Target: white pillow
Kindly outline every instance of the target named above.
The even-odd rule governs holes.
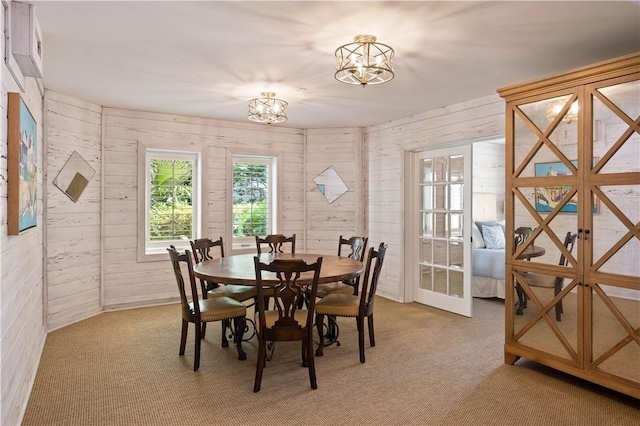
[[[478,227],[474,222],[472,225],[472,247],[475,248],[485,248],[485,243],[481,233]]]
[[[496,225],[494,226],[483,226],[483,236],[485,243],[487,249],[505,249],[505,236],[500,225]]]

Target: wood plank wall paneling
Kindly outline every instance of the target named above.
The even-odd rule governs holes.
[[[137,258],[137,231],[143,225],[138,222],[138,145],[157,148],[203,151],[205,159],[204,177],[206,196],[204,202],[206,207],[204,235],[214,238],[221,236],[230,241],[230,226],[227,214],[227,157],[230,151],[260,154],[271,152],[281,156],[283,172],[283,219],[281,232],[288,234],[296,233],[301,239],[298,247],[304,248],[303,233],[304,219],[300,213],[303,209],[303,170],[302,163],[304,148],[303,131],[296,129],[180,116],[105,108],[104,171],[104,277],[104,310],[116,309],[177,301],[176,286],[168,259],[154,262],[139,262]]]
[[[473,148],[473,193],[487,193],[496,194],[496,217],[491,219],[500,220],[504,220],[505,180],[505,152],[504,137],[496,141],[491,141],[474,143]]]
[[[45,110],[47,121],[47,272],[47,329],[52,330],[91,316],[101,312],[100,290],[101,168],[101,134],[102,110],[100,106],[81,101],[68,96],[47,90],[45,96]],[[92,166],[96,173],[78,200],[74,202],[52,183],[55,178],[74,150]]]
[[[341,235],[347,238],[356,235],[365,235],[365,225],[363,183],[362,130],[358,128],[342,128],[338,129],[321,129],[307,130],[306,135],[305,175],[306,209],[306,235],[307,251],[324,254],[337,254],[338,239]],[[316,186],[313,179],[331,165],[348,188],[349,191],[330,204]]]
[[[403,252],[404,245],[403,222],[405,182],[403,174],[404,152],[498,136],[504,135],[504,102],[496,95],[491,95],[367,128],[364,137],[364,150],[365,180],[367,199],[367,209],[370,213],[368,223],[368,235],[372,245],[384,240],[389,245],[379,286],[378,293],[394,300],[405,301],[405,292],[411,290],[405,286],[403,270],[405,266]]]
[[[3,200],[0,210],[0,368],[2,374],[1,387],[0,424],[5,425],[19,424],[25,409],[36,373],[46,335],[43,318],[43,277],[44,273],[43,250],[44,239],[43,212],[43,133],[42,96],[35,79],[27,78],[25,89],[21,96],[37,124],[37,226],[27,230],[16,236],[7,236],[7,106],[8,92],[19,92],[18,88],[10,84],[11,77],[2,75],[1,108],[3,112],[0,118],[0,139],[0,196]],[[0,15],[0,29],[4,24],[4,17]],[[0,74],[6,72],[6,67],[2,67]],[[4,43],[0,43],[1,47],[4,51]]]

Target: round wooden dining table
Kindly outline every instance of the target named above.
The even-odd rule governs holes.
[[[539,246],[531,245],[527,247],[523,251],[518,257],[518,259],[530,260],[531,258],[540,257],[546,254],[546,252],[545,248]]]
[[[223,257],[211,260],[206,260],[193,266],[194,275],[204,280],[224,284],[247,285],[255,285],[255,280],[254,258],[257,254],[242,254]],[[298,259],[310,263],[316,262],[318,257],[323,257],[319,280],[319,284],[346,280],[358,277],[363,272],[363,262],[346,257],[341,257],[334,255],[299,253],[263,253],[258,256],[261,263],[270,263],[276,259]],[[262,278],[265,285],[274,284],[278,282],[275,273],[263,272]],[[312,273],[303,273],[298,281],[304,285],[310,285],[313,277]]]

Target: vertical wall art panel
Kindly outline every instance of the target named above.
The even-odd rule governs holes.
[[[37,225],[37,129],[36,122],[18,93],[8,93],[8,159],[8,215],[7,222],[9,235],[16,235],[29,228]]]

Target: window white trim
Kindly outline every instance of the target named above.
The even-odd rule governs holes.
[[[193,238],[198,238],[202,235],[203,219],[203,207],[204,203],[203,196],[206,192],[204,185],[205,179],[203,175],[205,159],[203,151],[189,151],[150,147],[140,142],[138,148],[138,242],[138,261],[154,261],[167,260],[167,254],[166,250],[172,243],[180,250],[190,248],[189,239],[183,240],[149,241],[149,209],[150,201],[149,197],[150,191],[149,178],[149,163],[152,158],[159,158],[182,159],[194,161],[192,198],[193,216]]]

